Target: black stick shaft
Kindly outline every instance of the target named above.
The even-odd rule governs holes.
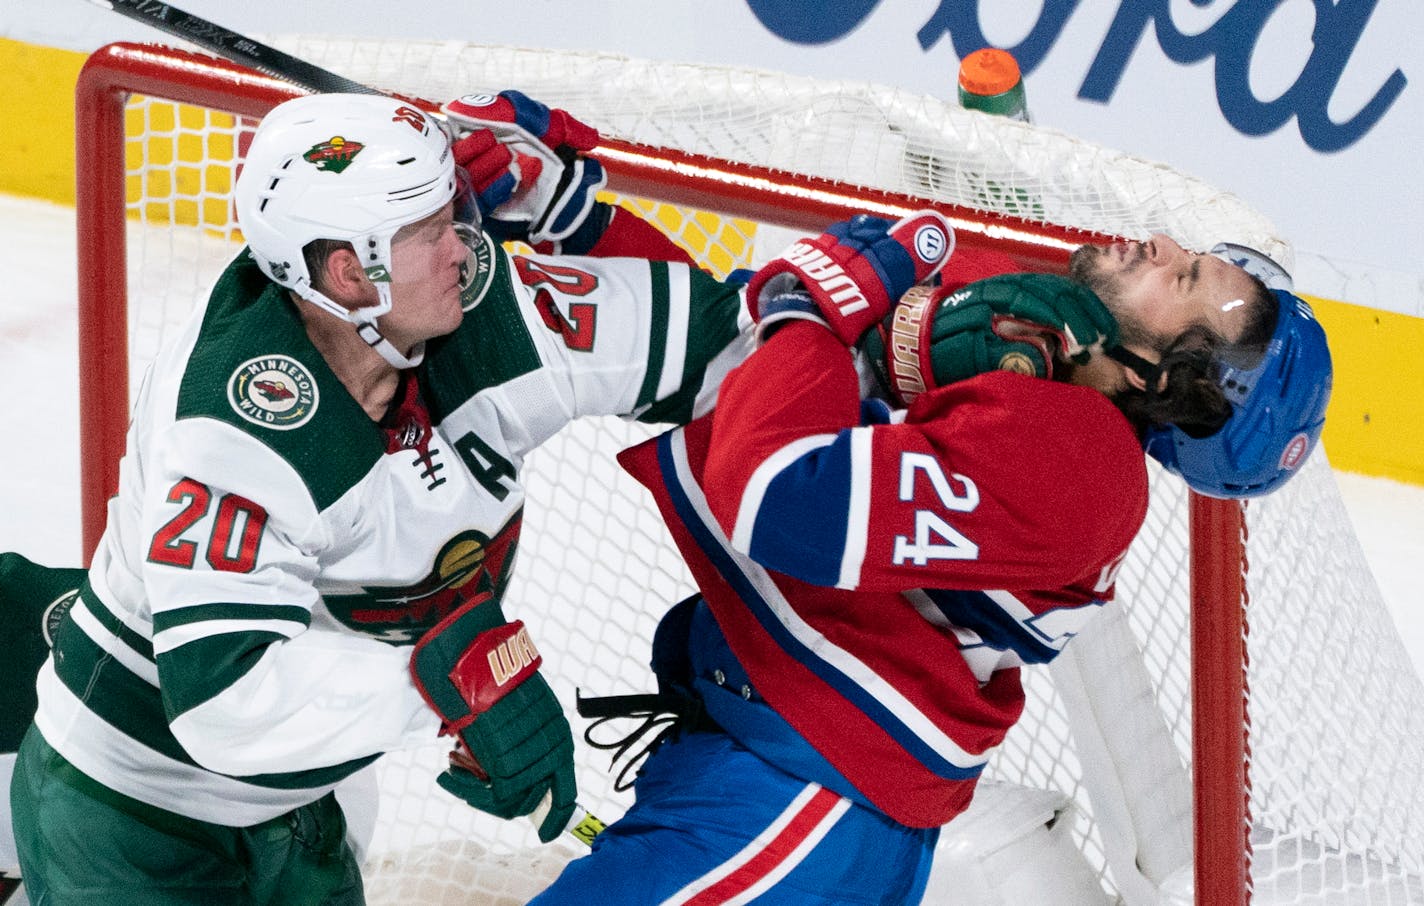
[[[158,0],[90,0],[96,4],[169,34],[183,39],[219,56],[316,93],[346,93],[383,94],[377,90],[317,66]]]

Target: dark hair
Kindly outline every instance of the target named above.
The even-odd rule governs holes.
[[[1218,431],[1232,415],[1232,406],[1219,383],[1221,362],[1228,358],[1239,367],[1250,367],[1260,360],[1274,331],[1280,306],[1275,295],[1253,276],[1254,288],[1245,326],[1236,342],[1229,342],[1209,326],[1199,323],[1182,332],[1163,349],[1156,374],[1147,380],[1145,391],[1130,386],[1113,395],[1114,402],[1139,430],[1174,425],[1190,437],[1206,437]]]
[[[1141,432],[1151,427],[1175,425],[1191,436],[1198,437],[1208,436],[1224,425],[1231,413],[1231,406],[1218,383],[1217,350],[1224,345],[1219,335],[1206,325],[1196,325],[1183,332],[1162,354],[1159,365],[1144,389],[1129,385],[1113,395],[1113,402]]]
[[[331,254],[338,249],[353,249],[350,241],[320,238],[311,241],[303,248],[302,253],[313,287],[319,290],[325,290],[326,264]]]

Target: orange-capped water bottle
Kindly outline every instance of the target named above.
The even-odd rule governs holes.
[[[961,62],[958,80],[958,93],[962,107],[1026,123],[1030,121],[1020,69],[1014,57],[1006,51],[995,48],[984,48],[966,55]],[[971,194],[973,206],[1038,220],[1044,219],[1044,207],[1038,195],[1027,187],[1018,185],[1016,178],[1008,181],[989,177],[973,170],[966,170],[964,176]]]
[[[995,48],[982,48],[965,56],[960,65],[958,80],[958,94],[962,107],[1024,121],[1030,121],[1021,73],[1015,58],[1006,51]]]

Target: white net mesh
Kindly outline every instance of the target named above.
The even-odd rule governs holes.
[[[273,41],[290,52],[369,84],[433,99],[512,87],[575,112],[607,135],[1130,237],[1162,230],[1193,249],[1229,239],[1260,248],[1290,264],[1290,248],[1267,222],[1236,198],[1172,170],[1048,130],[963,111],[949,103],[878,86],[576,53],[460,45],[292,38]],[[1284,492],[1249,506],[1249,694],[1252,881],[1256,903],[1424,903],[1424,790],[1424,698],[1351,531],[1323,453]],[[1089,645],[1064,669],[1025,671],[1030,706],[990,768],[995,780],[1067,792],[1078,806],[1072,833],[1110,902],[1176,902],[1190,893],[1190,815],[1182,813],[1192,740],[1185,494],[1180,482],[1154,471],[1152,510],[1118,582],[1130,641]],[[661,612],[693,587],[645,495],[613,466],[612,454],[644,433],[611,421],[575,426],[530,458],[526,525],[507,610],[536,626],[551,682],[561,698],[651,690],[649,640]],[[129,257],[131,388],[167,331],[237,249],[226,199],[244,125],[228,115],[136,98],[130,106],[126,161],[131,219]],[[577,848],[568,842],[541,849],[527,825],[487,820],[434,787],[446,746],[436,745],[379,762],[380,807],[367,864],[372,903],[518,903],[533,895]],[[636,204],[720,275],[779,251],[785,239],[763,225],[637,200]],[[608,821],[621,814],[629,799],[613,791],[605,760],[579,745],[582,804]],[[1096,732],[1081,726],[1084,707],[1098,715]],[[1068,684],[1068,671],[1083,677],[1081,695]]]

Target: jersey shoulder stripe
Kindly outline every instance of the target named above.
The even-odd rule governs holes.
[[[706,386],[716,386],[708,381],[712,363],[737,340],[742,328],[740,318],[745,309],[739,284],[721,282],[700,269],[657,262],[651,273],[655,295],[664,291],[668,297],[667,317],[653,320],[650,336],[649,363],[643,391],[639,397],[638,420],[647,423],[685,423],[691,420]],[[655,368],[652,360],[655,353],[659,360]]]
[[[341,383],[308,337],[297,310],[284,290],[263,275],[246,249],[227,268],[216,285],[204,313],[197,341],[183,366],[175,419],[211,419],[230,425],[269,448],[299,474],[319,510],[327,507],[364,477],[384,452],[383,434]],[[331,437],[341,437],[340,445],[327,442]]]
[[[743,491],[731,544],[760,563],[817,585],[835,585],[839,580],[849,502],[847,497],[834,491],[849,487],[848,437],[844,434],[803,436],[769,455],[752,475]],[[819,493],[807,496],[803,490],[806,485],[821,485]]]
[[[837,433],[802,437],[768,456],[750,477],[740,502],[731,544],[765,566],[814,585],[851,589],[859,584],[869,530],[871,435],[867,430],[849,429]]]
[[[668,283],[668,265],[664,262],[649,262],[650,292],[649,318],[650,322],[650,338],[644,378],[637,397],[635,408],[641,410],[659,398],[664,362],[668,351],[666,341],[670,317],[671,295]]]

